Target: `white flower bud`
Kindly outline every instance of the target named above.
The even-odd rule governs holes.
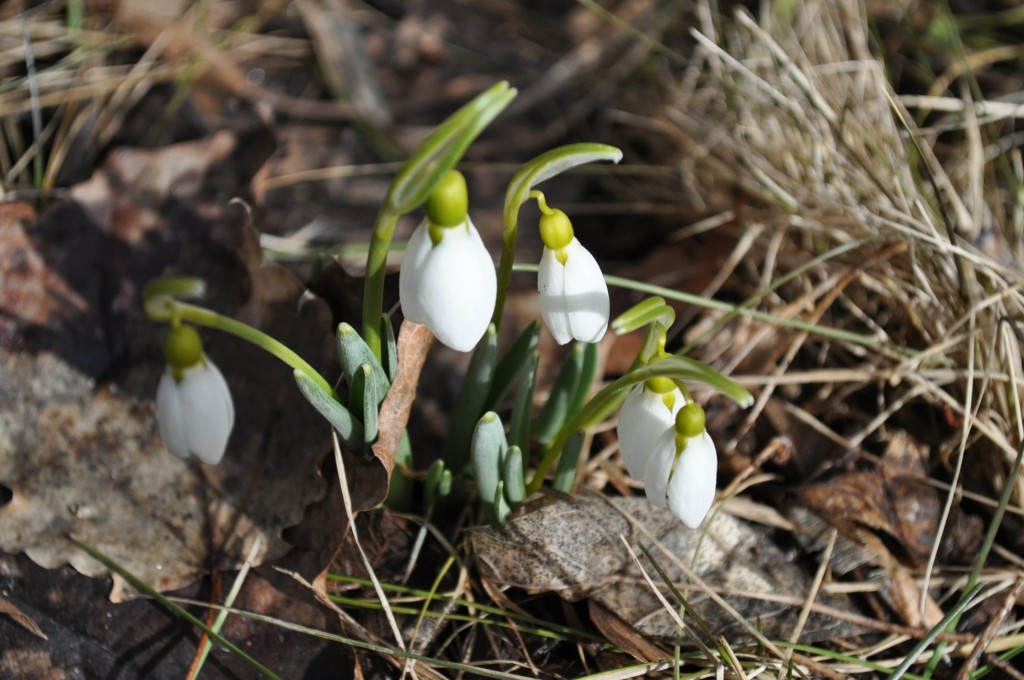
[[[159,432],[167,450],[183,459],[193,454],[206,464],[215,465],[222,459],[234,422],[234,408],[229,388],[222,374],[212,362],[204,355],[199,363],[181,370],[181,380],[176,382],[172,370],[169,366],[160,380],[156,399]]]
[[[495,306],[497,282],[494,264],[476,229],[468,217],[464,223],[454,227],[434,227],[441,235],[438,243],[433,243],[429,222],[425,221],[416,229],[407,245],[399,277],[399,292],[405,318],[427,326],[440,342],[453,349],[464,352],[472,350],[487,329]]]
[[[538,272],[538,285],[543,320],[558,344],[565,344],[573,339],[584,342],[598,342],[603,338],[608,325],[610,309],[608,289],[599,266],[592,254],[574,236],[570,243],[560,250],[544,249]]]

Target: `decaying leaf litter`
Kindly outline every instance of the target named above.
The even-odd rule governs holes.
[[[308,122],[368,117],[384,102],[426,92],[395,132],[416,135],[410,123],[429,127],[452,105],[494,80],[537,74],[506,125],[525,146],[539,146],[579,121],[609,131],[635,164],[660,170],[662,182],[625,174],[580,182],[579,193],[630,199],[631,212],[674,215],[653,225],[672,232],[665,244],[655,229],[631,236],[633,252],[659,251],[637,267],[621,260],[619,272],[670,288],[746,304],[744,312],[680,305],[694,354],[743,379],[759,396],[753,411],[708,410],[724,464],[722,517],[791,558],[802,577],[784,600],[786,616],[773,641],[818,628],[822,611],[843,637],[842,653],[893,668],[957,600],[1003,488],[1013,487],[977,604],[965,613],[960,632],[940,635],[958,668],[978,638],[996,650],[1019,647],[1011,584],[1020,577],[1021,478],[1007,480],[1021,442],[1018,405],[1020,292],[1019,157],[1011,141],[1012,120],[966,89],[905,98],[890,90],[856,3],[811,3],[791,17],[783,10],[718,17],[707,8],[627,2],[608,8],[659,46],[607,24],[590,9],[566,10],[562,61],[523,58],[514,47],[478,48],[491,19],[514,21],[522,45],[543,46],[554,25],[517,16],[501,3],[454,31],[446,5],[402,14],[343,11],[329,3],[298,3],[302,17],[362,17],[358,35],[339,22],[343,54],[331,57],[322,32],[304,31],[287,12],[248,13],[214,2],[216,12],[169,22],[121,2],[110,28],[155,46],[122,72],[54,62],[75,40],[56,13],[5,17],[11,87],[5,94],[5,191],[16,201],[31,184],[30,103],[24,78],[24,25],[36,50],[49,151],[42,186],[74,189],[38,211],[13,201],[5,206],[4,359],[4,431],[4,530],[19,513],[41,523],[2,546],[51,567],[73,558],[67,545],[48,558],[29,546],[94,524],[97,498],[111,518],[151,516],[171,529],[176,515],[148,501],[140,515],[114,502],[167,497],[166,488],[104,492],[80,485],[59,441],[51,446],[56,475],[32,475],[40,439],[62,411],[69,426],[57,432],[82,446],[78,460],[103,476],[114,456],[143,460],[188,489],[199,472],[164,454],[145,415],[158,359],[156,333],[136,310],[138,286],[188,255],[201,258],[224,297],[258,324],[303,334],[330,325],[322,301],[300,301],[302,288],[273,264],[259,263],[245,211],[229,199],[249,197],[257,228],[293,239],[357,243],[388,169],[365,166],[385,154]],[[476,530],[466,551],[448,524],[376,511],[362,514],[360,534],[378,580],[394,587],[393,612],[411,597],[404,644],[434,658],[467,659],[515,673],[577,675],[636,662],[599,644],[579,611],[526,593],[564,590],[533,573],[528,582],[500,570],[479,543],[544,516],[525,514],[503,530]],[[306,549],[294,568],[330,571],[363,579],[368,575],[346,539],[337,490],[317,474],[330,443],[311,415],[304,440],[274,419],[254,414],[251,453],[273,481],[281,452],[304,490],[250,486],[253,467],[239,460],[211,497],[191,501],[207,515],[175,566],[181,575],[151,583],[176,588],[210,568],[239,563],[253,508],[266,507],[272,550],[308,503],[307,521],[287,538]],[[580,503],[602,508],[581,527],[628,525],[615,495],[636,493],[618,465],[611,433],[598,432],[581,484],[600,496],[546,500],[545,509],[567,503],[556,524],[564,530]],[[114,643],[104,662],[65,656],[4,617],[2,661],[9,670],[92,663],[178,677],[179,651],[134,665]],[[38,597],[49,575],[77,584],[67,570],[44,572],[19,558],[5,557],[5,600],[49,634],[64,630],[67,649],[103,634],[68,624]],[[748,651],[737,619],[720,606],[705,614],[738,653],[737,676],[790,657],[804,673],[857,672],[867,666],[806,650]],[[313,56],[353,90],[346,104],[303,107],[310,94],[282,96],[269,119],[260,108],[281,85],[273,79]],[[592,614],[597,634],[648,662],[680,640],[667,622],[675,597],[663,588],[669,608],[649,604],[623,634]],[[371,591],[345,586],[339,619],[311,618],[311,624],[399,648],[386,622],[355,607]],[[751,593],[697,569],[693,598],[748,598],[762,613],[767,587]],[[356,83],[335,68],[361,37],[377,78]],[[89,540],[124,561],[133,555],[132,523]],[[588,84],[598,83],[551,127],[536,129],[535,114]],[[25,402],[49,394],[14,376],[44,377],[48,366],[68,374],[43,408]],[[447,625],[417,616],[434,579],[443,574],[442,591],[460,599],[428,603],[449,617]],[[280,585],[252,594],[241,603],[286,619]],[[637,97],[632,75],[641,64],[659,65],[658,96]],[[620,216],[594,220],[593,233],[607,234],[609,261],[624,237]],[[186,123],[167,115],[167,89],[188,82]],[[459,72],[456,47],[494,56],[478,73]],[[429,422],[440,395],[422,387],[413,422]],[[225,34],[198,28],[212,15],[226,27],[249,16],[245,29]],[[255,141],[271,136],[285,152],[264,164]],[[284,399],[273,375],[243,391]],[[531,546],[530,558],[565,570],[564,556]],[[483,195],[501,171],[473,164]],[[522,631],[567,625],[564,643]],[[347,291],[322,292],[336,315],[345,313]],[[238,151],[220,166],[202,155],[225,144]],[[329,334],[323,348],[309,338],[308,358],[330,362]],[[279,177],[296,170],[322,172],[323,184]],[[249,624],[232,616],[224,633],[246,640]],[[588,597],[623,617],[612,590]],[[260,63],[271,84],[252,88],[250,63]],[[130,462],[132,485],[160,480]],[[165,187],[147,192],[146,169],[162,175]],[[612,371],[629,338],[606,348]],[[130,621],[132,603],[107,609],[110,617]],[[632,572],[611,582],[652,590]],[[120,141],[162,146],[151,153],[124,148]],[[624,546],[612,559],[619,575],[630,557]],[[485,162],[498,142],[483,139],[478,159]],[[197,56],[211,66],[190,74],[186,61]],[[176,137],[201,139],[198,145],[167,147]],[[457,615],[475,611],[476,625],[457,624]],[[713,268],[689,262],[718,252]],[[656,562],[659,532],[653,532],[647,548]],[[494,598],[499,614],[472,609]],[[49,493],[48,516],[31,511]],[[426,384],[451,385],[451,378],[427,375]],[[272,414],[295,413],[260,399]],[[90,585],[96,612],[107,606]],[[394,65],[381,55],[399,44]],[[107,429],[116,414],[132,423]],[[286,512],[277,495],[299,504]],[[513,304],[532,304],[527,290]]]

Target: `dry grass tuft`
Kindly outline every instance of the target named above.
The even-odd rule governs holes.
[[[1005,559],[1019,550],[1020,517],[1024,514],[1024,478],[1008,479],[1024,438],[1020,407],[1024,240],[1021,225],[1024,164],[999,116],[1015,116],[1014,111],[961,97],[913,98],[915,105],[936,103],[957,117],[942,119],[942,133],[918,128],[887,81],[884,65],[873,54],[862,4],[853,0],[820,0],[785,13],[783,2],[756,20],[743,10],[722,19],[703,6],[694,55],[658,125],[682,145],[684,200],[719,218],[734,244],[722,270],[702,293],[742,297],[776,322],[740,315],[725,324],[721,313],[709,313],[689,332],[700,358],[714,362],[759,388],[758,401],[728,449],[734,449],[758,418],[772,422],[782,435],[812,431],[815,438],[794,436],[800,484],[825,471],[872,467],[895,431],[906,431],[931,446],[931,483],[942,490],[944,502],[936,534],[952,531],[948,519],[966,494],[988,526],[1003,489],[1012,485],[1002,546],[994,547]],[[964,584],[962,573],[944,564],[937,537],[926,567],[916,572],[923,612],[930,592],[948,611]],[[1023,572],[1018,559],[988,593],[998,600]]]

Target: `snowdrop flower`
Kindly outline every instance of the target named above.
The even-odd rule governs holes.
[[[713,442],[705,429],[705,415],[700,406],[692,402],[687,404],[677,412],[674,425],[661,432],[649,453],[643,468],[643,479],[648,499],[657,507],[666,507],[689,528],[695,528],[700,525],[710,509],[715,497],[717,470],[717,453]]]
[[[544,249],[539,267],[538,286],[543,320],[557,342],[563,345],[573,339],[584,342],[599,342],[604,335],[609,321],[609,293],[600,268],[592,254],[575,238],[571,224],[565,213],[541,203],[542,214],[540,228]]]
[[[674,429],[675,416],[686,402],[682,392],[671,379],[657,376],[636,387],[623,403],[617,429],[620,453],[630,475],[638,479],[643,478],[648,457],[653,450],[660,436],[666,432]]]
[[[234,407],[228,386],[222,374],[202,351],[202,344],[197,332],[190,326],[176,325],[171,329],[165,344],[165,354],[168,366],[159,383],[156,400],[159,433],[167,449],[176,456],[184,458],[194,455],[206,464],[215,465],[222,459],[234,422]]]
[[[399,292],[404,315],[410,321],[426,325],[442,344],[464,353],[474,348],[487,329],[495,306],[497,283],[493,262],[475,227],[468,216],[465,180],[458,171],[450,171],[427,201],[427,218],[414,232],[407,246],[399,276]]]

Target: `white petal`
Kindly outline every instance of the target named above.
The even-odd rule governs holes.
[[[180,388],[189,451],[205,463],[215,465],[222,459],[234,422],[234,409],[228,385],[218,368],[204,356],[205,363],[186,370]]]
[[[404,315],[411,321],[427,325],[440,342],[458,351],[469,351],[476,345],[486,330],[494,309],[497,287],[496,275],[493,262],[476,229],[468,218],[465,226],[444,229],[441,241],[435,246],[430,239],[427,222],[422,223],[414,233],[408,245],[400,274],[399,288]]]
[[[181,398],[177,383],[174,380],[169,367],[163,374],[159,383],[156,400],[157,410],[158,430],[166,448],[173,454],[181,458],[187,458],[189,455]]]
[[[572,335],[576,340],[583,342],[598,342],[604,337],[609,321],[610,305],[608,288],[599,265],[593,255],[574,238],[567,248],[568,252],[565,268],[565,293],[567,305],[570,309],[569,319]]]
[[[635,388],[623,404],[620,415],[617,430],[620,451],[629,473],[633,477],[639,479],[643,477],[648,456],[652,454],[658,437],[668,430],[674,428],[675,415],[685,403],[685,399],[678,388],[671,394],[674,398],[671,410],[665,405],[664,396],[646,389],[642,384]]]
[[[555,251],[545,247],[542,256],[538,272],[538,291],[540,295],[541,312],[545,324],[558,344],[567,344],[572,338],[571,328],[565,294],[565,267],[558,261]]]
[[[399,288],[402,310],[405,317],[415,323],[422,324],[426,323],[427,314],[423,306],[422,296],[417,293],[423,288],[424,274],[426,270],[426,263],[431,253],[433,246],[429,233],[429,225],[425,220],[415,229],[406,246],[399,275]]]
[[[647,496],[650,502],[659,507],[665,507],[667,490],[676,452],[675,441],[675,430],[673,428],[662,433],[657,439],[653,450],[646,463],[643,477]]]
[[[585,342],[597,342],[603,337],[607,328],[609,316],[609,293],[599,266],[591,253],[574,238],[566,248],[566,262],[563,266],[553,251],[545,246],[538,272],[538,290],[540,294],[542,318],[558,344],[565,344],[573,339]]]
[[[690,528],[698,527],[710,509],[715,497],[717,470],[717,453],[713,442],[705,430],[700,436],[689,439],[674,466],[668,492],[668,505],[671,511]]]
[[[204,362],[185,370],[180,383],[175,381],[169,368],[162,377],[157,392],[157,410],[159,431],[167,449],[182,459],[194,455],[207,464],[216,465],[223,456],[234,422],[234,409],[228,385],[217,367],[204,356]]]

